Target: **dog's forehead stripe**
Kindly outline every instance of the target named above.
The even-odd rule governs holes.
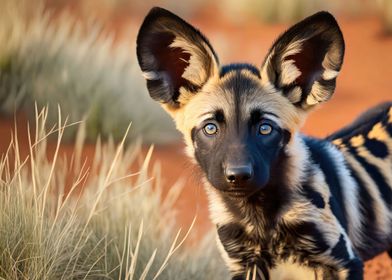
[[[231,64],[222,66],[222,67],[220,70],[220,76],[221,78],[225,76],[228,73],[236,72],[238,71],[245,70],[247,71],[258,78],[261,78],[261,76],[260,72],[258,68],[250,64],[244,63],[238,63],[234,64]]]
[[[201,92],[195,95],[189,103],[186,110],[190,113],[184,114],[188,122],[188,126],[193,126],[198,125],[205,120],[209,118],[215,118],[217,110],[219,110],[225,121],[235,121],[238,126],[245,121],[248,121],[251,116],[253,110],[259,110],[264,113],[270,113],[269,118],[283,128],[290,129],[298,126],[300,117],[292,104],[278,92],[271,92],[263,87],[258,78],[247,70],[239,69],[228,73],[222,77],[206,85]]]

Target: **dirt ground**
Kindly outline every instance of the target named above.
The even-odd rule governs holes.
[[[376,18],[338,18],[346,41],[346,54],[343,69],[338,79],[336,92],[332,100],[324,105],[317,111],[312,113],[302,131],[315,136],[323,137],[353,120],[359,113],[367,108],[383,101],[392,99],[392,37],[386,37],[382,35],[380,23]],[[222,63],[234,61],[240,62],[247,61],[256,64],[260,64],[273,41],[288,26],[284,25],[267,26],[255,21],[249,21],[238,24],[231,24],[223,20],[207,14],[204,18],[197,18],[191,21],[204,32],[214,46],[214,39],[220,38],[221,43],[216,48],[218,55],[223,52]],[[198,216],[195,229],[198,234],[202,235],[212,227],[208,217],[208,209],[206,197],[200,181],[200,173],[184,155],[182,142],[166,146],[155,147],[154,161],[160,163],[162,167],[163,180],[165,188],[169,188],[181,177],[185,183],[185,188],[176,206],[178,210],[178,224],[185,227],[189,226],[194,216]],[[383,254],[366,264],[366,279],[392,279],[392,262],[387,255]],[[13,126],[13,120],[0,116],[0,156],[8,147],[10,130]],[[121,31],[128,22],[119,20],[110,27]],[[85,156],[92,157],[94,146],[87,146]],[[19,126],[21,132],[25,131],[23,116]],[[64,150],[68,153],[72,153],[72,146],[65,145]],[[24,148],[27,152],[27,141]]]

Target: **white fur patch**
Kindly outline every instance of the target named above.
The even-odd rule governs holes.
[[[267,119],[271,120],[276,123],[279,127],[282,127],[283,126],[282,122],[279,118],[274,115],[268,113],[264,113],[263,116],[264,117]]]
[[[360,163],[348,153],[344,153],[345,158],[350,165],[353,170],[357,173],[360,178],[364,183],[364,186],[374,201],[374,209],[376,217],[376,222],[378,229],[382,232],[386,234],[390,233],[390,225],[391,215],[389,211],[381,197],[375,182],[371,179],[369,175]],[[358,206],[363,207],[363,204]],[[371,246],[371,244],[368,245]]]
[[[301,50],[302,42],[305,40],[298,40],[288,45],[284,52],[283,56],[281,58],[282,72],[281,77],[279,83],[282,85],[287,85],[293,82],[301,73],[299,69],[295,65],[293,60],[285,60],[286,57],[299,53]],[[268,70],[271,66],[271,60],[273,56],[274,58],[275,52],[274,48],[269,54],[265,61],[261,71],[261,80],[263,85],[267,87],[271,87],[275,88],[273,85],[273,81],[270,80],[268,76]]]
[[[300,187],[306,173],[305,171],[307,163],[309,157],[309,153],[306,148],[306,146],[303,141],[301,137],[298,133],[292,134],[292,139],[290,143],[286,148],[290,158],[290,163],[288,171],[287,169],[288,174],[288,178],[290,186],[299,188]]]
[[[270,279],[291,280],[301,280],[305,279],[307,280],[318,279],[322,279],[322,271],[317,271],[311,268],[304,266],[298,264],[289,259],[289,260],[277,264],[270,272]]]
[[[315,81],[313,85],[310,93],[306,100],[307,105],[311,106],[327,100],[329,99],[330,92],[323,87],[318,81]]]
[[[388,185],[388,187],[392,186],[392,175],[391,177],[392,164],[390,160],[390,157],[386,160],[376,157],[370,152],[366,148],[365,146],[361,146],[357,148],[358,155],[362,157],[369,163],[375,166],[381,173],[385,181]],[[388,210],[389,205],[387,205],[380,192],[378,187],[374,186],[375,190],[373,191],[377,192],[380,200],[379,202],[385,207],[385,214],[388,217],[385,222],[385,225],[382,232],[388,236],[390,236],[392,232],[391,226],[392,222],[392,211]],[[372,180],[374,184],[376,183]]]
[[[341,62],[341,55],[342,57],[341,49],[336,45],[332,44],[330,48],[326,54],[322,62],[322,65],[325,70],[326,68],[326,71],[331,71],[327,76],[335,75],[332,73],[337,71],[332,70],[337,68],[337,67]]]
[[[325,80],[331,80],[337,77],[339,73],[339,71],[337,71],[329,69],[325,69],[325,70],[322,75],[322,78]]]
[[[284,56],[283,54],[282,59],[283,60],[287,57],[301,52],[302,48],[302,43],[308,38],[304,39],[306,38],[299,40],[297,40],[289,44],[286,48],[284,52]]]
[[[353,246],[350,239],[347,235],[348,234],[343,233],[346,245],[346,248],[349,255],[350,260],[354,259],[355,257],[354,251],[353,250]]]
[[[335,147],[331,145],[328,148],[328,153],[332,156],[337,167],[337,176],[339,180],[342,187],[343,196],[345,207],[347,214],[348,230],[349,238],[355,242],[358,246],[362,238],[361,235],[361,229],[362,227],[360,210],[358,195],[358,186],[352,177],[346,166],[342,153]]]
[[[210,217],[213,223],[217,225],[222,225],[227,224],[233,221],[233,217],[229,210],[227,208],[222,200],[221,195],[208,183],[206,179],[204,179],[204,184],[206,187],[207,194],[209,199],[209,203]]]
[[[210,72],[205,70],[206,64],[206,57],[204,57],[196,45],[191,44],[186,40],[180,37],[176,37],[176,38],[170,45],[171,48],[180,48],[186,53],[190,54],[189,65],[184,69],[184,73],[182,75],[183,78],[197,85],[201,86],[206,82],[208,78],[206,74]],[[213,55],[208,46],[204,44],[204,46],[211,60],[214,60]],[[214,70],[214,63],[210,63],[213,68],[208,70]],[[217,74],[213,71],[212,71],[212,75]]]
[[[319,102],[313,94],[311,94],[307,97],[306,101],[307,105],[311,105],[310,106],[318,104]]]
[[[293,60],[286,60],[282,62],[281,69],[280,81],[279,81],[281,86],[286,86],[291,84],[301,75],[301,71],[295,66],[295,61]]]
[[[275,52],[273,49],[270,54],[267,57],[261,71],[261,81],[262,85],[271,89],[271,91],[273,90],[277,91],[276,90],[274,86],[270,80],[268,76],[268,70],[271,66],[271,59]]]
[[[300,101],[302,96],[302,89],[298,86],[293,89],[287,94],[287,98],[289,99],[291,103],[296,103]]]
[[[146,72],[142,72],[143,77],[148,80],[157,80],[161,79],[161,74],[160,76],[159,72],[153,71],[144,71]]]

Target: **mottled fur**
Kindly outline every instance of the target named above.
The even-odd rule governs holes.
[[[160,102],[174,119],[186,142],[188,154],[202,170],[209,200],[211,217],[217,228],[218,242],[233,279],[363,279],[363,262],[392,247],[392,103],[383,104],[366,113],[350,126],[325,139],[314,139],[298,133],[309,111],[332,96],[344,56],[344,41],[340,30],[334,18],[326,12],[320,12],[296,24],[278,38],[269,52],[261,68],[246,64],[233,64],[220,67],[217,57],[208,41],[202,34],[180,18],[163,9],[154,8],[146,18],[140,30],[137,42],[138,57],[151,97]],[[205,132],[208,125],[212,133]]]

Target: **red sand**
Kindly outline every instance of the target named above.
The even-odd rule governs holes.
[[[369,18],[367,19],[339,19],[346,42],[346,55],[342,73],[338,79],[336,92],[332,100],[324,105],[317,111],[311,114],[303,130],[304,132],[321,137],[330,133],[354,119],[357,114],[369,107],[386,100],[391,100],[392,54],[392,37],[382,37],[381,28],[377,19]],[[184,178],[186,183],[185,188],[177,204],[178,214],[178,223],[186,227],[191,223],[194,215],[198,215],[196,230],[201,235],[212,227],[208,217],[207,203],[204,191],[200,183],[197,168],[192,166],[183,153],[183,144],[174,144],[166,147],[156,147],[154,155],[154,161],[159,161],[162,166],[163,181],[166,189],[179,179]],[[222,62],[239,61],[248,61],[256,64],[260,63],[276,36],[284,30],[285,26],[270,26],[262,25],[256,22],[247,22],[242,25],[231,25],[226,22],[217,20],[211,21],[212,16],[201,20],[192,21],[209,37],[214,45],[214,34],[222,34],[230,46]],[[392,279],[392,260],[384,253],[366,264],[366,279]],[[0,155],[5,151],[9,142],[9,136],[10,130],[13,126],[13,120],[0,118]],[[85,155],[91,158],[94,150],[94,146],[88,146],[85,150]],[[117,30],[123,30],[127,21],[116,21],[122,23],[117,25]],[[68,154],[72,154],[72,146],[65,145],[64,150]],[[20,132],[24,132],[26,128],[22,121],[19,126]],[[27,151],[27,142],[25,142],[23,150]],[[218,55],[221,50],[217,49]]]

